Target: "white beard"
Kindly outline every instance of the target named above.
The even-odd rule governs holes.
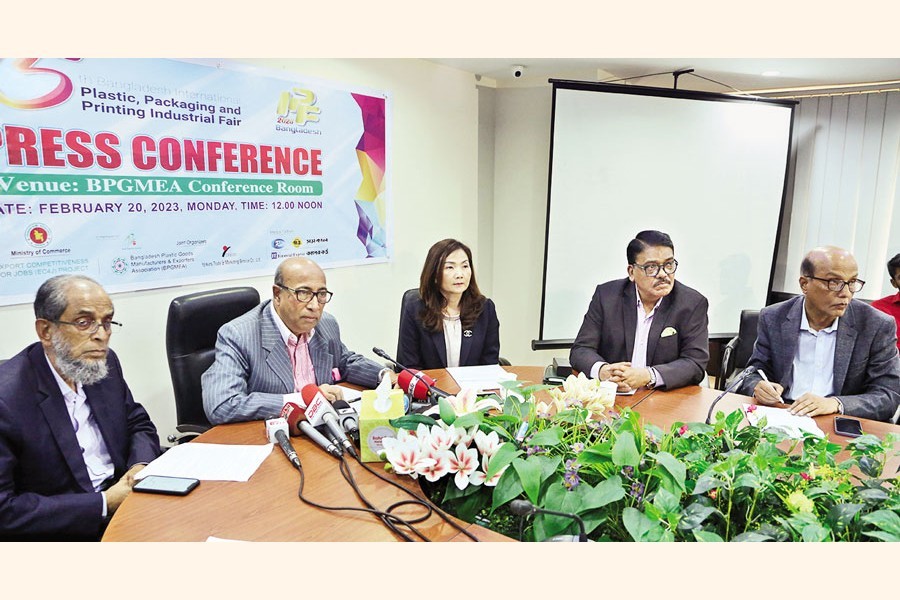
[[[84,386],[90,385],[99,382],[108,375],[108,367],[105,359],[96,361],[92,360],[79,359],[72,356],[72,347],[61,335],[54,333],[51,340],[55,355],[55,366],[62,376],[75,382],[79,382]]]

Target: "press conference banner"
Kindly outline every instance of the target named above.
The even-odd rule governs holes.
[[[273,274],[275,265],[286,257],[308,256],[324,267],[386,262],[390,257],[389,99],[385,93],[346,88],[308,78],[231,63],[222,65],[155,59],[3,59],[0,68],[0,305],[30,302],[38,286],[50,276],[67,273],[87,274],[114,292]]]

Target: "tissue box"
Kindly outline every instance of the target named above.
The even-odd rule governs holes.
[[[383,449],[381,440],[386,437],[396,437],[396,428],[390,425],[389,420],[405,415],[404,406],[403,391],[399,389],[391,389],[386,402],[381,405],[377,402],[378,396],[376,390],[367,390],[362,392],[359,420],[361,458],[362,462],[381,462],[379,455]]]

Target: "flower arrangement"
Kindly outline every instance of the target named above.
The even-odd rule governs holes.
[[[505,400],[495,396],[478,400],[471,390],[442,400],[432,415],[407,415],[391,421],[398,429],[398,437],[384,441],[386,468],[418,478],[433,500],[466,521],[477,522],[518,539],[543,541],[557,535],[578,533],[570,518],[541,514],[526,522],[508,512],[509,501],[523,498],[543,509],[580,515],[590,539],[601,541],[869,541],[900,541],[900,480],[880,477],[899,435],[889,434],[883,440],[866,434],[847,443],[850,458],[840,463],[835,459],[842,446],[811,435],[792,440],[779,431],[766,431],[764,417],[755,425],[743,424],[743,412],[717,413],[714,423],[675,423],[668,433],[651,424],[642,424],[639,414],[627,408],[618,413],[596,383],[582,378],[569,377],[561,389],[508,382]],[[548,389],[551,402],[536,401],[535,394]]]

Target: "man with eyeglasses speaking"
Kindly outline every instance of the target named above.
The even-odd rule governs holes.
[[[760,404],[777,405],[788,402],[792,413],[811,416],[839,413],[896,423],[900,406],[900,360],[896,343],[896,329],[893,319],[861,301],[853,299],[853,295],[862,290],[865,282],[858,278],[858,265],[852,254],[846,250],[830,246],[813,249],[803,258],[799,280],[802,295],[762,309],[759,318],[757,339],[749,364],[766,373],[765,379],[756,371],[742,383],[741,392],[753,396]]]
[[[273,298],[221,327],[217,336],[215,361],[202,376],[202,393],[205,413],[212,424],[265,419],[278,414],[286,403],[303,404],[300,391],[307,385],[316,384],[329,401],[343,400],[341,388],[333,383],[343,381],[373,389],[384,375],[396,381],[392,370],[351,351],[341,342],[338,324],[333,316],[324,312],[324,306],[331,300],[333,293],[327,289],[325,273],[314,261],[303,257],[285,259],[276,269],[272,290]]]
[[[620,392],[629,393],[641,387],[663,387],[670,389],[701,383],[709,359],[708,340],[708,301],[701,293],[674,280],[678,264],[674,257],[674,246],[670,237],[661,231],[649,230],[638,233],[628,245],[626,251],[628,278],[606,282],[597,286],[570,352],[570,361],[573,367],[591,377],[616,382]]]
[[[98,540],[108,519],[132,490],[134,474],[161,453],[157,431],[143,407],[135,402],[123,376],[119,360],[109,346],[111,332],[121,325],[113,320],[113,302],[98,283],[81,275],[63,275],[50,278],[39,288],[34,302],[35,326],[39,340],[0,366],[0,540]]]

